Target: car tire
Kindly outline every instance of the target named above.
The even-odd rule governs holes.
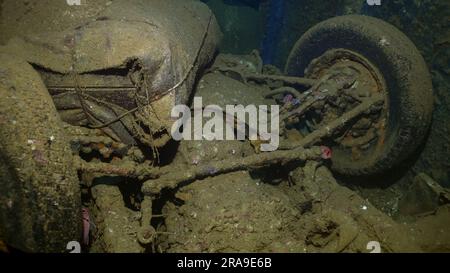
[[[8,54],[0,53],[0,128],[0,233],[7,244],[16,249],[27,252],[64,252],[69,241],[78,240],[81,236],[81,197],[78,178],[69,142],[64,132],[62,123],[50,96],[39,75],[30,64]]]
[[[333,154],[332,169],[338,173],[348,176],[367,176],[378,175],[394,168],[413,154],[424,140],[431,123],[433,107],[433,98],[431,77],[426,64],[418,49],[403,33],[393,26],[381,20],[372,17],[357,15],[335,17],[320,23],[308,30],[297,42],[290,53],[285,69],[287,75],[308,77],[307,67],[312,61],[331,49],[341,49],[353,51],[367,58],[381,73],[386,85],[385,96],[387,100],[387,123],[383,138],[382,147],[373,151],[362,159],[354,160],[347,153],[340,152],[339,147],[335,147],[337,152]]]

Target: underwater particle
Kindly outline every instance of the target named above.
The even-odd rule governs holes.
[[[7,201],[7,207],[11,209],[13,206],[13,201],[14,200],[10,199]]]
[[[368,0],[366,1],[369,6],[380,6],[381,4],[381,0]]]
[[[388,46],[390,45],[389,41],[386,41],[388,40],[384,37],[382,37],[382,38],[379,42],[380,45],[383,46]]]
[[[369,208],[365,205],[364,205],[362,206],[361,207],[362,210],[366,210]]]
[[[55,137],[53,135],[49,137],[50,142],[54,142],[55,141]]]
[[[194,165],[198,165],[200,162],[200,156],[197,155],[193,157],[191,161],[191,164]]]
[[[249,225],[247,226],[247,230],[249,233],[253,233],[255,230],[253,226]]]
[[[319,94],[320,95],[316,95],[315,98],[317,100],[323,100],[325,97],[325,95]]]
[[[213,175],[217,173],[218,171],[215,167],[209,166],[207,166],[205,170],[208,174]]]
[[[34,140],[28,139],[27,142],[27,144],[31,146],[31,150],[34,151],[36,150],[36,146],[35,145],[36,141]]]

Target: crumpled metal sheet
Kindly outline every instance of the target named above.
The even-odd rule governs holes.
[[[198,0],[135,0],[89,1],[79,7],[66,5],[49,0],[43,0],[28,4],[28,9],[21,8],[20,3],[24,4],[29,1],[7,1],[2,4],[2,15],[11,11],[15,6],[17,14],[4,17],[0,26],[0,34],[11,37],[0,50],[10,52],[38,67],[50,71],[68,75],[92,73],[114,69],[130,69],[130,77],[137,89],[136,99],[140,101],[140,105],[151,104],[152,111],[144,110],[139,112],[155,131],[171,128],[170,111],[175,104],[188,102],[197,71],[212,59],[221,35],[220,30],[209,8]],[[170,93],[166,91],[184,79],[184,83]],[[12,19],[19,20],[19,24],[13,25]],[[16,36],[12,36],[10,29],[14,29]]]

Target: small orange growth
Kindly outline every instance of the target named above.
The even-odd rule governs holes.
[[[357,147],[352,147],[351,152],[352,160],[355,161],[359,160],[361,157],[361,152],[359,148]]]
[[[384,119],[380,121],[376,126],[378,129],[378,133],[379,139],[377,144],[376,149],[377,152],[382,150],[384,146],[385,142],[386,134],[386,120]]]
[[[112,163],[116,162],[120,162],[121,160],[121,158],[116,156],[113,156],[111,161]]]
[[[97,146],[98,149],[100,150],[106,147],[105,146],[103,143],[98,143]]]
[[[7,246],[4,242],[0,240],[0,253],[8,253],[9,251]]]

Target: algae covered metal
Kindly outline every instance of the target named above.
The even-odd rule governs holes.
[[[20,250],[34,252],[65,252],[67,242],[80,241],[86,250],[94,252],[150,252],[234,250],[242,245],[222,241],[223,236],[252,232],[243,250],[278,250],[280,246],[260,238],[298,238],[289,251],[300,251],[308,246],[326,251],[361,250],[361,244],[391,225],[396,229],[386,236],[400,238],[400,246],[393,242],[386,243],[387,250],[416,249],[414,243],[408,242],[402,228],[379,211],[371,208],[367,217],[359,218],[354,215],[368,206],[361,197],[345,204],[354,193],[338,185],[325,165],[344,176],[364,179],[392,170],[412,154],[424,140],[431,121],[432,91],[430,76],[423,58],[410,40],[394,27],[380,20],[365,16],[342,16],[327,20],[311,28],[298,41],[291,52],[284,72],[264,63],[257,50],[246,56],[216,53],[222,35],[213,14],[203,2],[192,0],[118,0],[97,2],[75,7],[62,2],[42,1],[24,5],[12,0],[2,4],[1,38],[0,63],[0,240]],[[176,105],[190,105],[195,94],[216,105],[258,104],[277,106],[280,142],[278,151],[262,152],[261,146],[268,141],[260,137],[227,142],[174,142],[170,131],[175,122],[170,113]],[[286,179],[295,190],[286,195],[267,187],[263,193],[255,185],[266,179],[272,182]],[[210,223],[210,205],[220,211]],[[208,241],[202,240],[215,231],[221,233]],[[375,223],[370,217],[383,218],[382,223]],[[223,182],[220,186],[210,185],[210,181]],[[275,214],[273,218],[266,218],[266,211]]]
[[[20,9],[22,1],[12,1],[2,4],[4,14],[10,14],[2,22],[1,36],[10,38],[1,49],[2,66],[0,70],[1,88],[1,168],[1,232],[13,246],[26,251],[63,251],[68,241],[77,239],[80,232],[81,203],[78,178],[69,139],[64,131],[58,111],[63,121],[76,125],[86,125],[100,128],[115,140],[128,144],[142,143],[154,147],[162,146],[168,141],[171,123],[170,110],[176,103],[187,103],[198,70],[212,59],[220,34],[214,16],[205,5],[196,1],[180,1],[155,0],[151,1],[97,1],[74,8],[61,1],[38,1],[31,3],[32,13],[22,19],[21,23],[13,26],[8,24],[18,18],[8,18],[15,15],[6,12],[19,8],[18,17],[24,16],[30,11]],[[25,35],[8,37],[11,32]]]

